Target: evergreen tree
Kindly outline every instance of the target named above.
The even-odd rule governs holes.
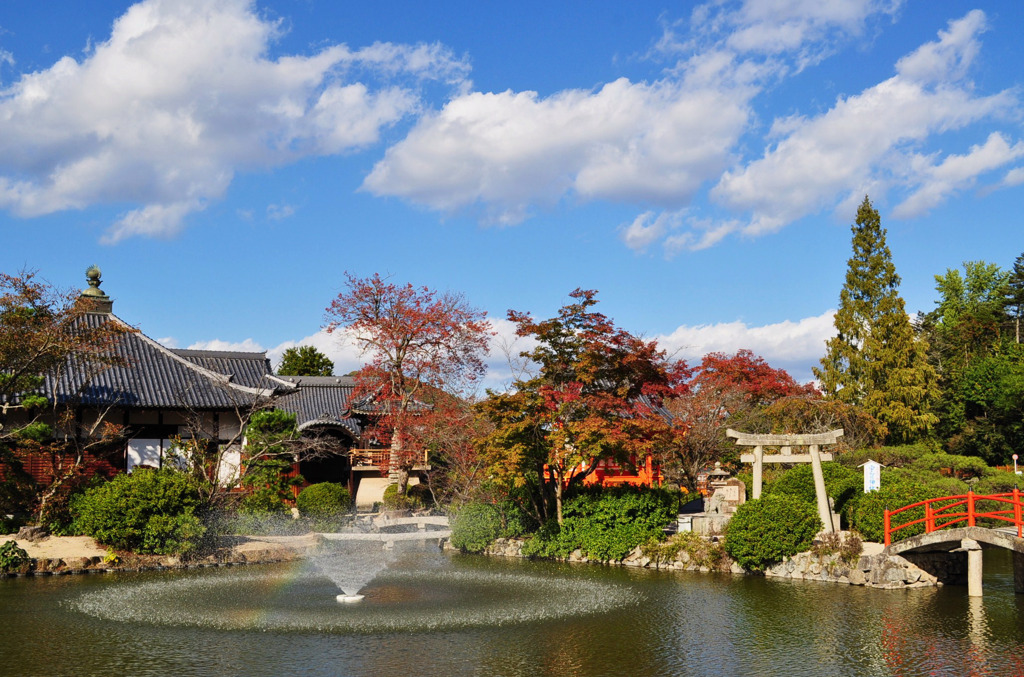
[[[291,347],[284,351],[278,371],[278,375],[301,376],[330,376],[333,372],[334,364],[329,358],[313,346]]]
[[[1014,325],[1015,333],[1015,342],[1020,344],[1020,327],[1021,319],[1024,314],[1024,254],[1020,254],[1016,259],[1006,281],[1005,292],[1005,308]]]
[[[878,213],[865,196],[852,229],[852,246],[853,250],[835,319],[837,335],[828,341],[826,354],[821,361],[822,368],[813,370],[826,396],[861,407],[887,426],[889,440],[895,442],[911,441],[925,433],[938,420],[929,409],[937,393],[935,372],[926,361],[926,346],[915,334],[898,290],[900,279],[895,270]]]

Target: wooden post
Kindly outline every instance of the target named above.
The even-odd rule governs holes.
[[[973,527],[975,526],[975,510],[973,490],[970,487],[967,496],[968,518],[968,526]]]
[[[930,533],[935,530],[934,521],[934,517],[931,502],[926,500],[925,507],[925,517],[926,533]]]
[[[826,533],[835,533],[835,527],[832,520],[832,515],[828,499],[827,492],[824,480],[819,449],[819,447],[816,443],[809,446],[817,504],[819,515]]]
[[[884,511],[884,546],[889,546],[891,542],[890,531],[890,511],[886,508]]]
[[[763,447],[759,445],[754,447],[754,454],[755,460],[753,466],[753,488],[752,495],[753,499],[760,498],[763,484]]]
[[[1016,486],[1013,491],[1014,511],[1015,524],[1017,528],[1017,537],[1020,538],[1024,537],[1021,532],[1024,531],[1024,523],[1022,523],[1022,513],[1021,496],[1018,488]]]

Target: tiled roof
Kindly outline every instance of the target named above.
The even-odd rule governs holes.
[[[92,327],[99,327],[108,322],[117,322],[129,330],[115,341],[112,352],[126,364],[106,368],[91,376],[86,365],[72,364],[61,379],[51,375],[46,384],[47,393],[55,393],[60,401],[73,401],[77,396],[82,404],[96,406],[114,405],[151,408],[225,409],[249,406],[259,398],[273,394],[273,385],[260,387],[233,382],[231,377],[204,367],[179,355],[129,326],[113,314],[85,313],[81,321]]]
[[[272,373],[269,360],[264,352],[218,351],[203,350],[171,349],[173,353],[199,366],[214,372],[230,376],[233,383],[250,387],[263,388],[274,385],[268,383],[266,377]]]
[[[300,430],[317,427],[343,427],[356,436],[362,434],[360,421],[349,414],[350,402],[355,384],[354,379],[350,377],[296,376],[276,376],[272,378],[298,388],[294,392],[283,394],[275,402],[276,407],[281,410],[295,413]]]

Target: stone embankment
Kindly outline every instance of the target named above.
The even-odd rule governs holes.
[[[25,563],[10,571],[0,573],[0,577],[88,574],[237,566],[291,561],[302,557],[310,549],[316,546],[317,540],[309,537],[266,537],[260,538],[228,537],[220,547],[208,554],[183,558],[171,556],[143,555],[128,553],[101,556],[53,555],[32,557]],[[32,548],[32,543],[25,541],[14,541]],[[40,541],[58,540],[44,538]]]
[[[789,558],[762,573],[767,577],[828,582],[886,589],[914,588],[941,585],[942,579],[900,556],[890,556],[880,553],[860,555],[852,564],[843,561],[839,554],[819,555],[812,552],[804,552]],[[621,561],[599,562],[590,559],[577,549],[565,561],[577,563],[593,562],[602,564],[644,568],[707,572],[729,572],[735,574],[751,574],[721,552],[716,555],[705,552],[694,555],[684,550],[669,559],[647,556],[642,547],[638,547]],[[523,557],[522,548],[524,541],[516,539],[499,539],[484,551],[487,555],[510,557]]]

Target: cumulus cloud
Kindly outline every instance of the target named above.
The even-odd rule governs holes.
[[[28,217],[97,204],[126,203],[140,205],[124,214],[105,235],[109,244],[133,235],[174,235],[188,215],[223,195],[238,170],[277,166],[305,156],[341,153],[376,143],[382,130],[420,107],[415,88],[387,80],[397,74],[458,83],[468,69],[441,46],[376,44],[358,51],[336,44],[309,55],[268,56],[268,50],[280,33],[280,24],[259,17],[251,0],[145,0],[129,8],[114,24],[109,39],[94,46],[81,61],[65,56],[47,70],[25,74],[0,92],[0,207]],[[355,74],[364,75],[369,82],[352,80]]]
[[[939,205],[956,192],[973,186],[980,175],[999,168],[1024,156],[1024,141],[1011,145],[1002,134],[994,131],[983,145],[973,146],[966,155],[949,155],[940,162],[934,164],[930,158],[914,157],[915,173],[921,184],[914,192],[893,210],[893,216],[908,217],[920,215]]]
[[[274,369],[280,365],[284,353],[287,349],[302,346],[312,346],[328,357],[334,364],[334,374],[343,375],[360,369],[363,365],[364,361],[354,343],[347,340],[342,332],[329,333],[321,329],[315,333],[298,340],[287,340],[266,351]]]
[[[551,205],[570,194],[582,199],[638,201],[667,206],[682,206],[708,178],[716,176],[729,164],[731,148],[749,120],[747,102],[754,91],[726,70],[727,62],[705,63],[688,78],[646,84],[620,79],[593,90],[566,90],[545,98],[534,92],[467,93],[450,101],[439,111],[423,116],[406,138],[391,147],[364,181],[364,188],[374,194],[397,196],[446,213],[477,207],[485,221],[510,225],[525,219],[533,205]]]
[[[692,364],[697,363],[709,352],[722,352],[731,354],[741,349],[748,349],[761,356],[774,367],[787,369],[798,380],[807,381],[812,378],[811,367],[816,365],[824,353],[825,343],[835,332],[833,321],[835,310],[830,310],[818,316],[752,327],[740,321],[707,325],[681,326],[669,334],[655,337],[661,347]]]
[[[808,215],[845,206],[869,192],[899,191],[906,195],[901,214],[911,215],[935,205],[945,195],[969,185],[976,176],[1015,159],[1015,142],[997,134],[962,158],[954,153],[921,154],[921,147],[944,133],[1011,112],[1019,103],[1011,89],[987,96],[977,94],[967,75],[979,51],[988,18],[978,9],[953,22],[933,41],[920,46],[894,64],[895,75],[856,94],[840,96],[829,110],[817,115],[793,114],[773,121],[766,133],[763,155],[746,161],[741,155],[756,145],[757,99],[766,88],[827,56],[832,48],[868,33],[876,20],[898,15],[902,0],[842,0],[826,3],[803,0],[749,0],[707,3],[695,9],[682,36],[679,23],[669,25],[657,49],[679,60],[660,79],[649,83],[620,79],[591,90],[570,89],[543,98],[535,92],[466,92],[420,118],[405,138],[391,146],[364,181],[363,188],[378,196],[395,196],[444,213],[469,212],[487,223],[516,224],[536,210],[567,200],[607,200],[642,206],[645,210],[618,230],[621,241],[638,252],[661,246],[667,255],[714,246],[733,233],[756,236],[772,232]],[[707,190],[720,216],[701,216],[694,206]]]
[[[915,147],[930,137],[1008,111],[1018,102],[1009,90],[989,96],[976,96],[971,83],[960,80],[979,46],[977,37],[985,28],[985,15],[977,10],[952,23],[937,42],[926,44],[897,63],[897,75],[856,95],[839,99],[831,109],[820,116],[798,121],[782,120],[789,132],[761,158],[725,173],[711,195],[729,209],[752,214],[743,231],[751,236],[775,231],[795,220],[869,192],[869,188],[920,184],[936,174],[935,168],[916,160]],[[944,172],[960,171],[960,184],[985,169],[984,155],[993,156],[1001,137],[989,140],[985,150],[972,151],[972,162],[950,161]],[[910,201],[904,211],[911,214],[913,205],[929,203],[928,190]],[[963,173],[969,165],[976,170],[973,175]]]

